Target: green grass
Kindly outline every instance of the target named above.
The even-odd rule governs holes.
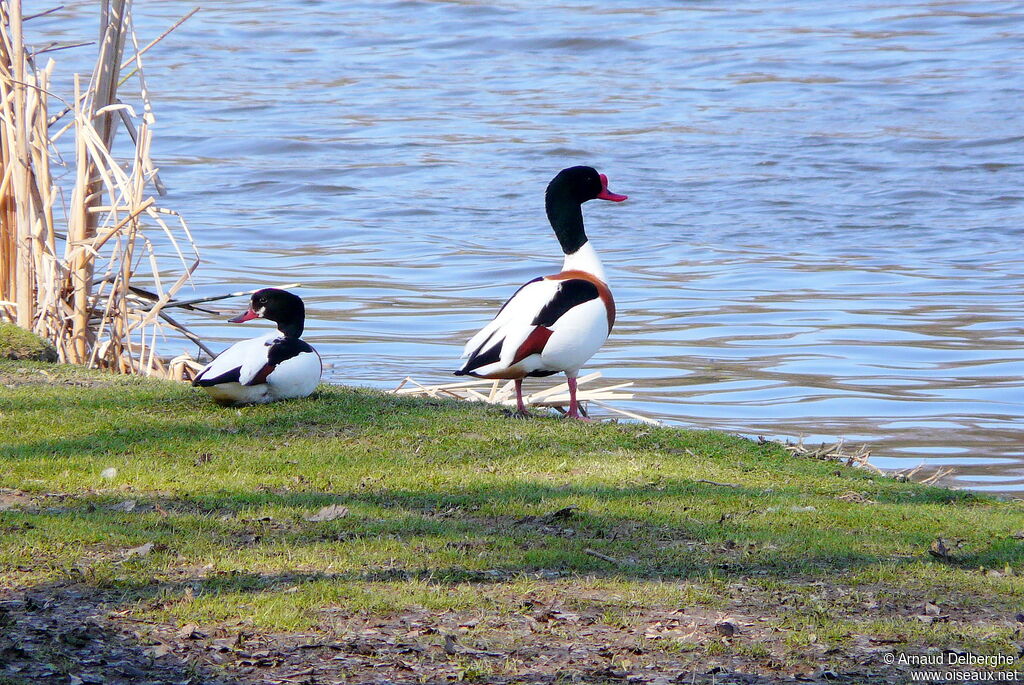
[[[13,324],[0,321],[0,359],[26,360],[52,362],[57,361],[57,352],[51,344],[38,336]]]
[[[694,659],[709,655],[763,668],[822,661],[822,644],[842,652],[874,638],[914,648],[1012,650],[1014,613],[1024,609],[1024,542],[1013,536],[1024,529],[1024,505],[977,494],[900,482],[829,462],[792,457],[780,448],[716,432],[615,424],[586,425],[557,419],[513,420],[497,409],[456,402],[404,399],[368,390],[324,386],[308,400],[225,410],[188,386],[102,374],[62,365],[0,362],[0,487],[21,493],[15,505],[0,513],[0,586],[16,592],[68,581],[117,594],[119,611],[168,624],[245,622],[252,630],[345,633],[354,617],[453,612],[502,623],[546,605],[585,616],[623,637],[675,610],[700,629],[691,636],[665,641],[659,653]],[[706,629],[727,614],[750,624],[732,641],[719,640]],[[936,536],[960,541],[951,560],[933,559],[927,549]],[[484,678],[500,666],[460,656],[467,679]],[[924,601],[937,602],[951,617],[930,624],[916,618]],[[343,504],[349,514],[331,522],[305,520],[328,504]],[[480,640],[503,643],[502,630],[479,630]],[[566,519],[538,518],[564,507],[576,507]],[[836,498],[853,491],[875,503],[847,502]],[[146,555],[128,552],[147,543],[154,545]],[[562,640],[553,620],[547,640]],[[594,557],[588,549],[614,558],[618,564]]]

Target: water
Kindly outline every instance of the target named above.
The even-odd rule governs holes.
[[[883,467],[957,466],[954,485],[1004,492],[1024,489],[1024,259],[1020,251],[1024,202],[1024,3],[860,0],[841,3],[734,2],[399,1],[209,0],[202,11],[147,56],[145,66],[158,117],[156,152],[172,206],[187,216],[206,259],[196,278],[199,295],[299,280],[310,311],[306,338],[323,353],[331,381],[388,388],[405,376],[442,382],[457,365],[462,344],[523,281],[558,269],[561,255],[544,218],[542,192],[560,168],[585,162],[608,174],[612,190],[631,195],[622,205],[593,202],[584,207],[589,234],[605,261],[620,310],[616,331],[588,367],[614,380],[636,381],[637,396],[620,406],[685,425],[756,434],[869,442]],[[77,1],[56,15],[31,22],[30,38],[71,40],[95,36],[95,3]],[[154,36],[193,6],[185,2],[136,0],[142,41]],[[211,316],[190,320],[217,347],[257,331],[229,326]],[[56,53],[61,69],[85,68],[93,48]]]

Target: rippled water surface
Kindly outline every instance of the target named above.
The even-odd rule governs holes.
[[[442,382],[457,365],[462,344],[521,282],[558,269],[561,255],[543,214],[543,187],[562,166],[595,165],[629,201],[586,205],[587,230],[606,264],[619,307],[616,331],[588,368],[637,385],[637,397],[622,406],[678,423],[755,434],[871,442],[883,467],[956,465],[959,485],[1003,491],[1024,489],[1024,220],[1024,7],[1021,3],[854,0],[845,3],[707,2],[400,1],[208,0],[202,11],[146,56],[146,71],[158,118],[156,153],[171,205],[187,215],[206,259],[196,278],[200,295],[298,280],[311,311],[306,337],[323,353],[333,381],[387,387],[406,375]],[[35,40],[94,38],[95,3],[80,2],[30,25]],[[147,41],[192,7],[182,1],[135,0],[141,38]],[[218,347],[253,332],[208,317],[191,320]],[[61,69],[85,68],[93,47],[55,53]]]

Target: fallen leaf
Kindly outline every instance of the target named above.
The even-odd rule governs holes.
[[[952,556],[942,537],[937,537],[930,545],[929,552],[932,556],[944,560],[951,560]]]
[[[177,637],[184,639],[199,639],[206,636],[204,633],[200,632],[197,624],[191,623],[182,627],[177,633]]]
[[[110,467],[103,470],[100,475],[102,479],[110,480],[115,479],[118,473],[117,469],[113,467]]]
[[[154,549],[154,543],[150,542],[135,548],[128,549],[125,557],[132,557],[136,556],[143,557],[148,555]]]
[[[548,522],[567,519],[574,515],[575,511],[579,509],[575,506],[569,506],[550,512],[538,518],[540,522]]]
[[[515,521],[516,525],[531,524],[549,524],[556,521],[565,520],[573,516],[579,507],[573,506],[568,506],[547,513],[539,516],[527,515]]]
[[[349,513],[349,509],[342,505],[334,504],[323,507],[315,514],[304,517],[306,521],[315,522],[323,522],[335,520],[344,517]]]
[[[714,626],[717,633],[724,637],[732,637],[739,631],[734,624],[728,621],[721,621]]]

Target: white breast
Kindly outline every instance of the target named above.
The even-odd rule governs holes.
[[[280,363],[268,377],[267,382],[274,399],[283,399],[305,397],[312,393],[320,382],[322,373],[322,363],[318,354],[314,351],[301,353]]]

